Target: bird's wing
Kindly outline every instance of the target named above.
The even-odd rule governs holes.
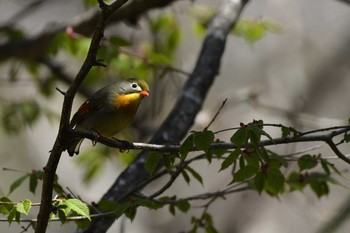
[[[99,109],[103,106],[104,100],[105,102],[107,97],[108,99],[108,94],[109,92],[105,90],[103,90],[104,88],[94,94],[91,98],[87,100],[82,104],[78,110],[74,115],[72,119],[70,124],[72,127],[76,125],[82,120],[90,113],[95,111]]]

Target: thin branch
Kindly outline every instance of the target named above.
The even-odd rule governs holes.
[[[143,143],[123,141],[115,140],[101,136],[98,138],[96,138],[93,132],[79,132],[71,129],[71,134],[77,137],[82,137],[90,139],[101,143],[110,147],[117,148],[123,150],[137,149],[142,150],[162,152],[179,152],[180,148],[180,144],[166,145],[155,144],[149,143]],[[350,159],[341,153],[332,140],[335,137],[350,131],[350,126],[345,127],[331,127],[339,129],[331,132],[327,134],[313,135],[309,135],[309,132],[302,133],[302,136],[293,137],[275,138],[272,140],[264,140],[260,141],[259,146],[267,146],[300,142],[322,141],[328,144],[338,157],[344,161],[350,164]],[[234,144],[230,143],[222,142],[217,143],[212,143],[209,148],[212,149],[235,149],[237,148]],[[318,132],[327,131],[322,129],[312,131],[313,133]],[[189,151],[200,151],[198,148],[194,147]],[[248,144],[246,145],[242,145],[241,148],[248,147],[252,144]],[[329,131],[329,127],[327,130]]]
[[[208,130],[208,129],[216,119],[220,113],[227,101],[227,97],[223,102],[222,104],[214,116],[210,122],[204,129],[204,131]]]

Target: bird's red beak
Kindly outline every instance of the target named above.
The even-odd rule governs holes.
[[[140,94],[141,96],[146,97],[144,96],[149,96],[149,92],[147,91],[141,91]]]

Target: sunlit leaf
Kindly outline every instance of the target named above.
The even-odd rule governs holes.
[[[78,199],[70,199],[66,200],[62,203],[64,204],[68,207],[73,211],[79,215],[83,216],[89,219],[90,221],[90,211],[88,207],[85,203]]]

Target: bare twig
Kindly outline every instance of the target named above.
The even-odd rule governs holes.
[[[222,104],[214,116],[210,122],[204,129],[204,131],[208,130],[208,129],[211,125],[216,119],[220,113],[227,101],[227,97],[223,102]]]

